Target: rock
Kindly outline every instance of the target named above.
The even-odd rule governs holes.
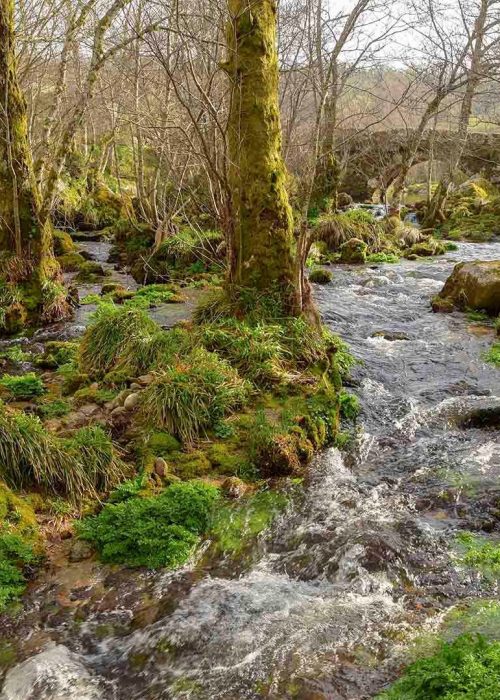
[[[134,382],[130,384],[130,390],[133,391],[140,391],[142,388],[143,387],[139,384],[135,382]]]
[[[231,498],[239,498],[244,495],[247,490],[247,486],[242,480],[234,476],[226,478],[222,484],[222,489],[225,494]]]
[[[321,269],[323,268],[319,268],[312,271],[309,275],[309,280],[314,283],[323,285],[328,283],[332,281],[333,276],[331,272],[327,270]]]
[[[337,206],[341,208],[344,208],[349,206],[353,204],[353,199],[351,195],[345,192],[339,192],[337,198]]]
[[[454,307],[461,310],[468,308],[487,312],[492,315],[498,315],[500,311],[500,260],[494,261],[479,261],[460,263],[456,266],[439,294],[432,301],[432,306],[434,311],[450,310]]]
[[[90,544],[82,540],[75,540],[71,547],[68,558],[70,562],[80,562],[85,560],[91,557],[93,553],[92,546],[91,548]]]
[[[127,396],[124,402],[123,406],[126,410],[130,410],[134,408],[139,404],[140,399],[140,395],[137,391],[136,393],[132,393]]]
[[[141,385],[142,386],[147,386],[153,382],[155,377],[151,374],[145,374],[147,375],[142,375],[137,378],[137,383]]]
[[[346,264],[364,264],[366,261],[367,244],[360,239],[352,238],[341,245],[340,249],[341,253],[340,258],[340,262]]]
[[[124,389],[118,394],[114,400],[116,404],[116,406],[123,406],[126,399],[131,393],[134,393],[129,389]]]
[[[161,477],[164,477],[168,471],[168,464],[163,458],[159,457],[155,459],[154,468],[156,474]]]
[[[410,340],[409,336],[403,332],[389,331],[377,331],[372,334],[371,338],[372,337],[381,337],[389,341],[405,341]]]

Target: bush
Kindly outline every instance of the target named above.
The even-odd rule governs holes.
[[[45,392],[45,388],[42,379],[34,373],[28,373],[24,375],[11,375],[5,374],[0,380],[0,386],[9,396],[9,398],[22,400],[36,397],[41,395]]]
[[[311,271],[309,275],[309,281],[318,284],[327,284],[332,281],[333,276],[331,272],[322,268],[318,268]]]
[[[175,568],[186,562],[200,538],[208,529],[214,507],[220,494],[216,487],[200,482],[174,483],[158,496],[139,498],[132,495],[116,503],[107,503],[98,515],[83,520],[77,527],[80,537],[94,544],[104,562],[119,563],[134,567],[158,568],[162,567]]]
[[[157,429],[164,429],[188,443],[192,442],[202,431],[212,427],[229,412],[243,404],[248,396],[248,387],[236,370],[215,354],[201,348],[194,351],[182,361],[158,373],[155,379],[144,391],[142,397],[142,414],[145,421]]]
[[[500,686],[500,642],[488,642],[479,635],[463,635],[450,643],[442,643],[438,652],[432,657],[420,660],[410,665],[401,679],[395,683],[391,689],[377,696],[378,700],[497,700]]]

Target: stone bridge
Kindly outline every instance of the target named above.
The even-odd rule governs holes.
[[[376,186],[375,179],[385,188],[389,187],[398,173],[398,168],[406,145],[411,134],[405,129],[400,130],[353,132],[346,131],[339,134],[337,154],[344,166],[341,190],[348,192],[356,201],[370,198]],[[500,182],[500,133],[483,133],[471,132],[468,137],[459,168],[468,176],[480,174],[489,179]],[[447,161],[451,145],[456,138],[455,132],[447,131],[437,131],[432,139],[432,132],[426,132],[421,141],[413,165],[429,160],[432,149],[434,161]]]

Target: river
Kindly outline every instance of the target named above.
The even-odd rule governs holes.
[[[481,359],[494,337],[461,314],[433,315],[429,304],[458,260],[500,259],[500,244],[463,244],[442,258],[368,267],[333,266],[334,282],[314,290],[324,322],[347,341],[360,363],[353,372],[351,389],[360,397],[362,409],[354,441],[345,453],[331,447],[314,460],[302,497],[296,499],[262,540],[249,564],[232,576],[225,567],[205,568],[199,562],[176,573],[136,573],[96,566],[82,575],[81,566],[67,585],[68,599],[62,602],[60,571],[31,593],[21,634],[26,633],[26,659],[8,672],[0,700],[152,700],[184,698],[223,700],[270,698],[310,700],[361,700],[372,697],[396,675],[412,638],[421,632],[437,630],[445,612],[467,600],[498,597],[498,586],[463,568],[453,555],[456,533],[473,529],[499,535],[495,501],[500,495],[500,449],[497,430],[500,405],[500,371]],[[477,416],[496,416],[496,421],[478,421]],[[85,599],[84,614],[77,602]]]

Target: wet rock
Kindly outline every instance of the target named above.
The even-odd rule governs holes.
[[[55,698],[59,700],[100,700],[103,696],[96,683],[77,655],[70,652],[66,646],[53,644],[43,651],[9,670],[5,679],[1,700],[27,700],[34,697],[44,700]]]
[[[232,476],[227,478],[222,484],[222,489],[225,494],[231,498],[237,499],[244,495],[247,490],[247,485],[240,479],[236,477]]]
[[[154,381],[154,377],[151,373],[146,375],[142,375],[137,378],[137,383],[142,386],[147,386],[153,382]]]
[[[371,338],[372,337],[381,337],[389,341],[406,341],[411,339],[406,333],[394,331],[377,331],[372,334]]]
[[[123,407],[127,410],[131,410],[137,406],[139,404],[140,400],[140,394],[138,393],[130,393],[126,398],[123,404]]]
[[[92,547],[86,542],[82,540],[75,540],[71,547],[68,558],[70,562],[80,562],[90,558],[93,553]]]
[[[462,310],[469,308],[479,310],[483,310],[492,315],[498,315],[500,311],[500,260],[492,261],[478,261],[462,263],[456,265],[451,275],[447,280],[442,290],[432,301],[433,311],[446,311],[455,308]]]

